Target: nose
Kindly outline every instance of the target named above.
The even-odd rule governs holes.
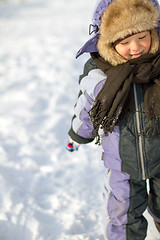
[[[141,47],[141,46],[138,40],[132,40],[131,43],[130,48],[131,52],[135,53],[138,52],[139,52],[139,51]]]

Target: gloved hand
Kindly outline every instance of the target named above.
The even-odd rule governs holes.
[[[67,145],[66,149],[71,152],[76,151],[78,151],[80,144],[78,144],[78,143],[74,141],[69,137],[69,140],[67,141]]]

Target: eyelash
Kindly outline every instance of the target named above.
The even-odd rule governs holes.
[[[145,34],[145,36],[139,38],[139,39],[143,39],[147,36]]]
[[[125,45],[129,43],[127,42],[125,42],[120,44]]]

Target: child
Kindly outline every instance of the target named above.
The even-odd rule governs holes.
[[[108,214],[106,221],[105,238],[111,240],[145,240],[147,229],[147,220],[142,216],[147,207],[154,220],[158,231],[160,231],[160,119],[160,62],[159,41],[159,27],[158,23],[159,13],[159,7],[156,0],[102,0],[95,11],[93,29],[96,35],[86,43],[78,53],[77,57],[86,52],[91,52],[91,57],[85,65],[84,72],[80,77],[80,85],[81,89],[75,109],[75,114],[72,120],[72,126],[69,132],[70,140],[67,147],[70,150],[78,149],[78,144],[90,143],[95,138],[103,147],[103,157],[108,182],[105,186],[106,206]],[[148,195],[146,183],[147,178],[149,181],[150,190]]]

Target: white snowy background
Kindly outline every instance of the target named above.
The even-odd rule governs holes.
[[[92,144],[81,146],[78,152],[71,153],[66,150],[67,133],[70,127],[70,123],[73,112],[73,106],[76,100],[78,92],[78,76],[82,73],[83,65],[90,55],[86,54],[75,61],[76,52],[88,38],[88,26],[91,21],[93,12],[98,0],[16,0],[5,1],[1,0],[0,5],[0,240],[103,240],[103,199],[102,194],[103,190],[104,170],[103,163],[100,159],[102,149]],[[147,240],[159,240],[160,236],[156,230],[152,218],[145,212],[149,224]]]

